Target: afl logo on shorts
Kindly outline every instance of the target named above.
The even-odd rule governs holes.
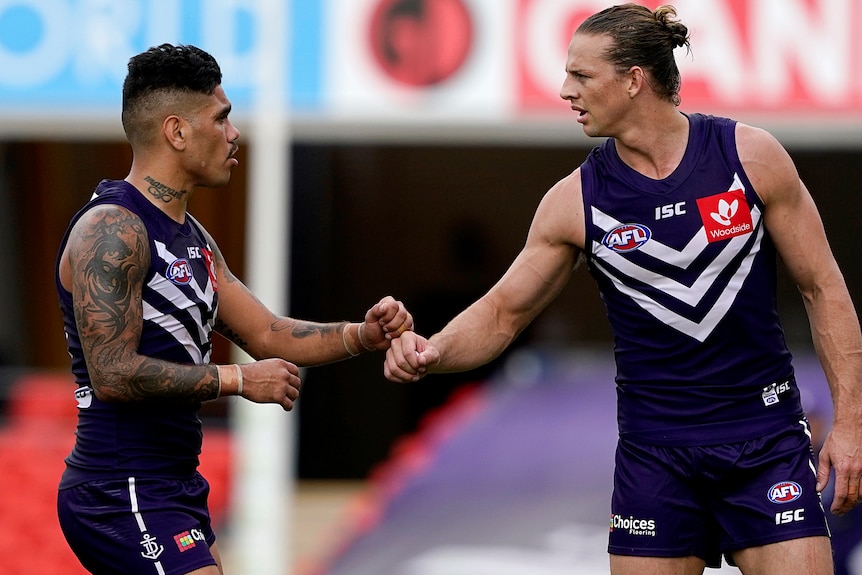
[[[628,252],[638,249],[650,239],[651,235],[650,229],[643,225],[639,224],[621,224],[605,234],[602,240],[602,244],[606,247],[617,252]]]
[[[166,273],[167,278],[172,282],[178,285],[186,285],[191,282],[193,275],[191,264],[187,259],[182,258],[175,260],[169,264]]]
[[[785,481],[774,484],[769,490],[768,497],[771,502],[778,504],[783,504],[795,501],[801,497],[802,489],[798,483],[791,481]]]

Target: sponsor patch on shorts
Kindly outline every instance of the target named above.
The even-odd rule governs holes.
[[[205,539],[201,529],[190,529],[192,530],[185,531],[174,536],[174,539],[180,552],[184,552],[193,548],[196,547],[196,542],[199,541],[203,542]]]

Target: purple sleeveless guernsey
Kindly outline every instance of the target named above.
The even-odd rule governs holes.
[[[131,402],[101,402],[92,392],[75,320],[71,294],[61,286],[58,273],[56,282],[72,366],[78,388],[76,394],[79,410],[75,447],[66,460],[67,468],[60,485],[62,489],[92,479],[136,477],[190,477],[197,469],[202,439],[200,419],[196,416],[201,404],[194,402],[184,404],[174,401]],[[126,181],[105,181],[100,183],[91,201],[74,216],[60,248],[61,255],[73,224],[94,205],[110,204],[124,207],[141,218],[147,230],[151,260],[143,285],[143,328],[138,352],[143,355],[182,364],[206,364],[210,359],[212,330],[217,307],[217,289],[212,261],[212,250],[201,227],[188,215],[184,224],[174,222]]]
[[[617,367],[618,421],[621,436],[660,445],[705,445],[748,440],[802,416],[802,407],[776,305],[776,252],[763,223],[763,205],[740,164],[735,143],[735,121],[695,114],[689,116],[690,134],[684,157],[675,171],[662,181],[645,177],[620,161],[612,138],[592,151],[580,169],[587,226],[586,251],[590,272],[598,283],[614,335],[614,350]]]

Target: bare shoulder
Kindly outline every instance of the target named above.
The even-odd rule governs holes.
[[[100,204],[88,209],[73,226],[72,235],[87,238],[93,235],[130,233],[135,234],[143,234],[146,238],[146,230],[143,222],[140,217],[126,208],[115,204]]]
[[[770,133],[763,129],[738,122],[736,129],[736,142],[738,155],[745,171],[756,191],[763,201],[767,202],[773,195],[799,186],[799,178],[795,165],[783,145]]]
[[[106,261],[116,265],[121,261],[140,269],[148,267],[150,259],[148,236],[144,223],[136,214],[121,206],[110,204],[101,204],[93,207],[85,212],[72,227],[60,264],[61,281],[68,290],[71,286],[71,275],[74,270],[80,271],[85,268],[105,270]]]
[[[581,192],[581,171],[579,167],[557,182],[548,192],[555,192],[562,194],[569,194],[577,196],[575,199],[580,200]]]
[[[541,233],[545,242],[570,244],[583,249],[585,234],[585,226],[580,169],[578,168],[560,180],[546,192],[540,203],[535,215],[531,233]]]

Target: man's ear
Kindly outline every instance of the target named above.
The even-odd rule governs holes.
[[[634,98],[644,87],[648,85],[644,70],[639,66],[632,66],[628,72],[628,86],[627,88],[630,98]]]
[[[190,127],[188,123],[181,117],[174,115],[170,115],[163,121],[163,134],[167,141],[177,150],[184,150],[186,146],[186,140]]]

